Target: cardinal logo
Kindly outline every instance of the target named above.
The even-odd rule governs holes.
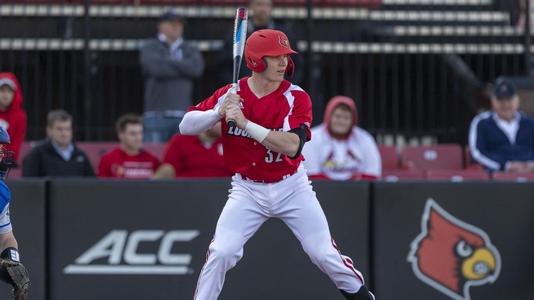
[[[411,244],[411,250],[407,259],[416,275],[420,280],[455,300],[470,300],[470,287],[494,283],[499,275],[501,267],[501,260],[499,252],[491,242],[486,232],[451,215],[442,208],[432,199],[427,199],[421,222],[421,232]]]
[[[290,47],[289,42],[287,38],[281,35],[278,36],[279,44],[283,47],[288,48]]]

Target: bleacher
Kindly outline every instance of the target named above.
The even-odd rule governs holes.
[[[443,144],[431,146],[406,146],[400,151],[394,146],[379,145],[379,151],[381,156],[383,173],[382,180],[391,182],[402,181],[416,181],[420,180],[461,182],[466,181],[484,181],[491,180],[524,182],[529,181],[534,181],[534,174],[517,174],[497,172],[489,174],[479,165],[471,161],[468,149],[456,144]],[[116,142],[80,142],[76,145],[86,153],[94,169],[98,171],[98,165],[101,157],[110,150],[118,145]],[[144,149],[155,155],[158,159],[162,160],[165,152],[165,144],[145,144]],[[32,141],[23,143],[21,150],[19,165],[24,157],[37,142]],[[10,179],[21,179],[21,168],[11,170]]]

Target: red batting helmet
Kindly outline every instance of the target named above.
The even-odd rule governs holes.
[[[264,29],[253,32],[247,40],[245,47],[245,55],[247,67],[253,71],[259,73],[264,71],[266,67],[266,62],[262,59],[266,56],[275,56],[295,54],[298,53],[292,49],[291,49],[289,41],[286,35],[281,31],[269,29]],[[288,65],[286,69],[286,73],[293,73],[294,68],[294,64],[291,58],[288,56]]]

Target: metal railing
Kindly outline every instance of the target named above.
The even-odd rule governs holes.
[[[297,67],[306,71],[300,84],[312,95],[316,122],[321,121],[323,108],[330,97],[341,93],[353,97],[358,104],[360,124],[381,138],[386,135],[401,135],[409,137],[430,136],[439,141],[464,143],[467,124],[477,110],[486,105],[484,85],[499,76],[528,75],[531,69],[530,57],[534,51],[530,41],[530,28],[519,28],[514,25],[519,11],[500,7],[497,0],[385,0],[351,3],[347,1],[297,2],[275,6],[273,13],[275,20],[290,24],[295,33],[303,63]],[[19,77],[25,96],[25,108],[28,113],[28,139],[43,138],[46,112],[55,108],[65,108],[75,117],[76,135],[79,140],[108,140],[114,138],[113,124],[117,117],[126,112],[142,112],[143,79],[138,61],[138,49],[142,39],[155,35],[157,16],[171,6],[187,17],[186,38],[195,42],[202,51],[207,64],[203,77],[195,83],[195,99],[201,100],[223,83],[218,80],[218,52],[223,45],[222,41],[230,30],[235,7],[232,2],[205,1],[200,2],[162,1],[111,1],[47,1],[32,1],[26,0],[0,3],[0,71],[12,71]]]

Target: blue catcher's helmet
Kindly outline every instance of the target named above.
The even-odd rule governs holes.
[[[14,152],[7,149],[7,145],[10,144],[10,139],[9,135],[6,130],[2,127],[0,127],[0,179],[6,179],[10,169],[16,166],[16,163],[14,159]]]

